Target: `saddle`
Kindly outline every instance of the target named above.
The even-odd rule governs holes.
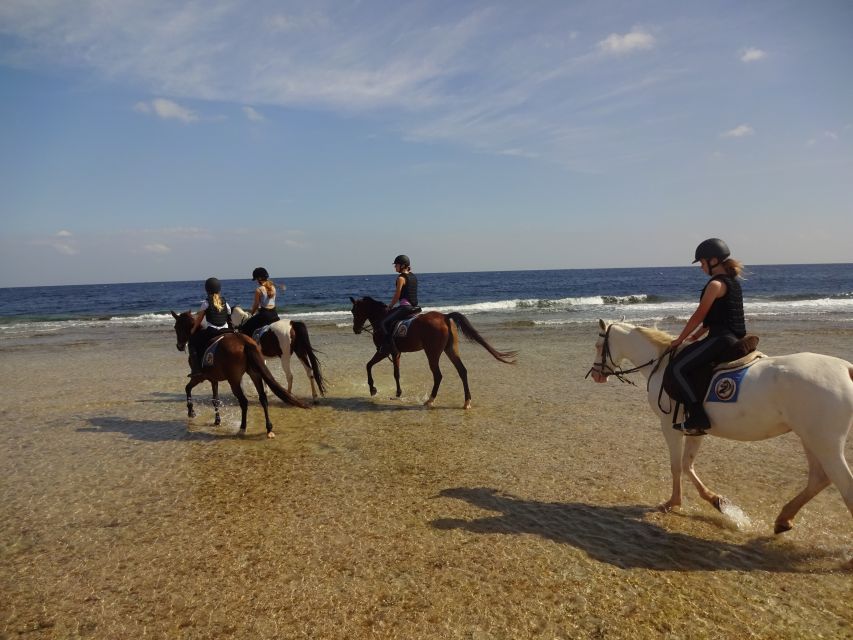
[[[396,323],[393,328],[391,334],[393,339],[400,338],[405,338],[408,332],[408,328],[421,312],[422,311],[420,307],[411,307],[409,311],[409,315]]]
[[[697,397],[703,398],[713,376],[716,371],[736,368],[744,365],[762,355],[756,350],[759,342],[759,337],[754,335],[746,335],[735,343],[724,352],[716,362],[712,362],[694,372],[689,381]],[[680,388],[675,384],[672,371],[673,359],[671,359],[665,368],[662,386],[662,390],[674,401],[678,404],[684,404],[685,400],[682,396]]]
[[[202,368],[213,366],[216,351],[219,344],[226,335],[232,331],[228,330],[223,330],[223,332],[214,337],[206,347],[201,360]]]

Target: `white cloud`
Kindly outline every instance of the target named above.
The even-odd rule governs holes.
[[[70,231],[64,230],[59,230],[55,235],[60,238],[65,238],[72,237],[73,235]]]
[[[162,98],[158,98],[147,102],[139,102],[134,105],[134,110],[147,114],[153,114],[163,119],[176,119],[186,123],[198,121],[198,115],[190,109],[186,108],[171,100]]]
[[[749,48],[743,49],[740,57],[741,61],[748,63],[760,60],[766,57],[766,52],[758,48],[750,47]]]
[[[742,124],[719,135],[724,138],[737,138],[754,135],[755,131],[750,125],[746,124]]]
[[[619,55],[630,53],[636,51],[648,50],[655,46],[656,40],[653,35],[638,27],[634,27],[631,32],[621,35],[615,33],[600,41],[597,45],[598,50],[606,54]]]
[[[262,122],[266,120],[264,116],[252,107],[250,106],[244,106],[243,111],[247,118],[249,120],[253,122]]]
[[[146,252],[158,254],[162,254],[170,252],[171,250],[167,245],[160,243],[144,244],[143,248]]]

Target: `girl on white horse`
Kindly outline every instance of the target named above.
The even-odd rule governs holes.
[[[270,280],[268,271],[263,267],[258,267],[253,270],[252,279],[257,282],[258,286],[255,291],[253,303],[250,313],[252,317],[239,328],[241,332],[250,336],[259,328],[276,322],[280,319],[276,311],[276,287],[274,282]]]
[[[694,372],[717,360],[720,355],[746,334],[742,290],[738,279],[743,270],[742,263],[730,257],[730,249],[722,239],[709,238],[696,247],[694,263],[699,262],[703,271],[711,277],[701,292],[699,304],[681,332],[670,344],[673,351],[686,340],[692,342],[677,355],[672,368],[674,381],[686,400],[685,405],[687,420],[673,426],[687,435],[695,436],[704,435],[710,427],[710,421],[704,409],[702,396],[698,396],[691,383]],[[706,332],[707,337],[697,342]]]

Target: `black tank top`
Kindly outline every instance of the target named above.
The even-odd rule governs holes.
[[[399,275],[404,278],[405,282],[401,290],[400,299],[407,299],[412,306],[419,306],[417,294],[417,279],[415,275],[411,273],[406,273],[404,272]]]
[[[741,339],[746,333],[741,284],[736,279],[726,275],[717,275],[710,279],[708,284],[714,280],[719,280],[726,284],[727,291],[724,296],[715,300],[703,321],[703,325],[709,329],[709,335],[718,335],[729,332]],[[702,291],[703,295],[708,285]]]
[[[205,311],[205,318],[209,325],[218,326],[222,326],[227,324],[229,315],[228,314],[226,304],[226,300],[220,296],[221,301],[223,306],[221,310],[217,310],[213,303],[212,296],[208,296],[207,299],[208,307]]]

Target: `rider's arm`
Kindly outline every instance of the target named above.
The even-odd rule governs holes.
[[[197,332],[204,318],[206,309],[206,305],[203,305],[197,313],[194,319],[193,325],[191,329],[191,334]]]
[[[712,280],[707,286],[698,306],[696,310],[691,316],[679,336],[671,342],[671,347],[677,347],[698,328],[701,326],[708,312],[716,299],[722,297],[726,292],[726,284],[718,280]]]
[[[399,276],[396,282],[396,290],[389,305],[392,308],[399,302],[402,290],[405,283],[405,279],[401,276]]]
[[[251,310],[251,315],[254,315],[258,311],[260,304],[260,300],[261,296],[260,291],[260,287],[255,291],[253,304]]]

